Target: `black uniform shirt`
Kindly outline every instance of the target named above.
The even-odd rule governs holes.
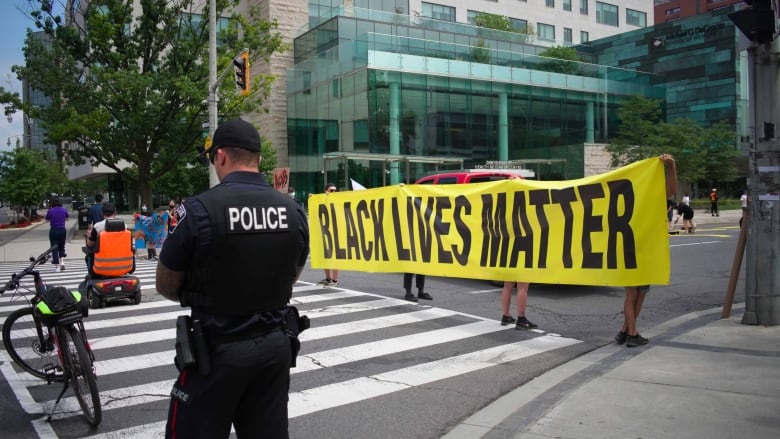
[[[161,263],[173,271],[184,272],[189,268],[194,254],[208,250],[212,235],[207,210],[196,198],[187,198],[177,209],[178,223],[165,240],[160,257]],[[280,324],[285,308],[244,317],[216,315],[197,309],[192,309],[192,318],[201,320],[204,331],[221,334],[233,334],[263,326]],[[221,184],[228,185],[232,188],[249,191],[264,190],[273,190],[261,174],[250,172],[232,172],[223,178]],[[302,250],[298,266],[305,265],[309,250],[309,236],[305,212],[300,207],[296,212],[299,216],[298,244]]]

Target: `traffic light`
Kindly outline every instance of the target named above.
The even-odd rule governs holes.
[[[776,0],[744,0],[749,7],[730,13],[729,17],[745,36],[752,41],[761,44],[771,42],[775,37],[777,33],[777,23]]]
[[[244,96],[250,93],[251,89],[250,63],[249,58],[249,52],[246,50],[233,59],[234,75],[236,86],[241,96]]]

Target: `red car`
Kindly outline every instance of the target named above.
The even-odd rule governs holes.
[[[423,177],[417,180],[415,184],[452,184],[475,183],[502,180],[512,178],[519,178],[534,177],[534,172],[527,169],[476,169],[472,170],[467,170],[447,171]]]

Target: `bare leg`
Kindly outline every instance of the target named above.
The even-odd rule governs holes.
[[[509,315],[509,309],[511,300],[511,296],[513,288],[515,283],[513,282],[505,281],[502,289],[501,300],[502,311],[502,315]]]
[[[625,287],[624,310],[624,322],[622,330],[630,335],[636,335],[637,301],[640,294],[637,287]]]
[[[526,316],[525,315],[528,296],[529,283],[525,282],[517,282],[517,293],[516,300],[517,316],[518,318]]]

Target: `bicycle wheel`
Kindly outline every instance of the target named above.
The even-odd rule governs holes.
[[[101,403],[93,366],[93,362],[84,340],[77,326],[70,326],[59,330],[60,335],[59,340],[63,361],[63,366],[72,386],[77,399],[87,420],[91,425],[96,426],[101,423],[102,417]]]
[[[48,328],[42,326],[43,342],[39,336],[32,308],[26,307],[14,311],[7,316],[2,329],[3,343],[7,352],[15,363],[27,372],[40,379],[51,379],[60,382],[65,381],[65,376],[62,372],[56,350]]]

